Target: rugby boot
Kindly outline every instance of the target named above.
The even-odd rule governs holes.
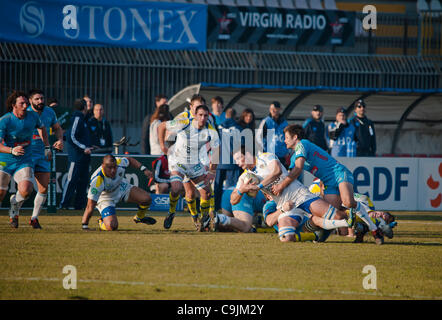
[[[31,228],[38,229],[42,229],[41,225],[39,223],[38,218],[33,218],[35,219],[30,219],[29,224],[33,227]]]
[[[171,213],[169,212],[164,221],[163,225],[165,229],[169,229],[171,227],[173,220],[175,216],[175,213]]]

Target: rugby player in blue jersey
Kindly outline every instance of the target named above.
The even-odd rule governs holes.
[[[324,192],[324,200],[336,208],[343,206],[355,212],[368,226],[377,244],[384,244],[384,239],[381,230],[373,223],[364,207],[354,199],[354,192],[353,185],[354,181],[353,174],[345,166],[341,164],[326,152],[314,144],[304,138],[304,133],[303,128],[299,125],[293,124],[285,128],[285,142],[288,148],[294,150],[291,160],[290,169],[290,174],[282,181],[272,187],[272,191],[276,195],[280,194],[283,190],[299,177],[303,170],[308,171],[323,182],[325,187]]]
[[[37,185],[37,193],[34,200],[34,206],[32,215],[30,221],[30,225],[34,228],[41,228],[38,218],[40,212],[47,198],[48,188],[50,176],[50,163],[45,155],[45,146],[37,130],[35,130],[32,137],[31,147],[33,164],[35,178]],[[43,91],[38,89],[32,89],[29,94],[29,99],[30,105],[27,110],[30,113],[36,113],[47,130],[47,134],[49,137],[49,130],[51,127],[57,139],[52,148],[59,150],[63,150],[63,131],[52,108],[45,106],[45,99]]]
[[[36,113],[31,113],[27,112],[28,99],[25,93],[15,91],[6,99],[6,105],[8,112],[0,118],[0,153],[0,201],[2,201],[7,192],[9,183],[12,176],[17,183],[17,193],[10,196],[10,201],[11,205],[9,211],[11,227],[18,228],[19,222],[19,211],[23,203],[31,194],[33,190],[33,178],[34,180],[31,141],[35,128],[43,141],[45,156],[50,160],[52,156],[49,145],[47,132],[39,117]]]

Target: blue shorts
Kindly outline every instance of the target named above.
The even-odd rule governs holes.
[[[105,218],[116,214],[116,208],[113,206],[109,206],[107,207],[106,207],[100,212],[101,216],[103,219]]]
[[[324,194],[339,194],[339,184],[343,182],[347,182],[353,185],[354,185],[354,178],[352,173],[346,168],[342,166],[342,168],[335,170],[333,176],[324,180],[323,181],[325,187],[324,190]]]
[[[312,203],[320,199],[319,197],[314,197],[316,198],[313,198],[303,203],[297,207],[297,208],[301,209],[310,214],[311,214],[311,212],[309,208],[311,204]]]
[[[44,156],[45,155],[38,155],[34,157],[33,158],[33,164],[34,172],[50,172],[50,161],[47,160]]]
[[[31,155],[25,154],[24,156],[20,157],[9,156],[7,157],[1,157],[0,160],[0,171],[6,172],[7,173],[12,176],[18,171],[24,168],[28,167],[32,168],[34,167]]]
[[[261,212],[263,206],[265,202],[265,198],[262,192],[258,192],[257,196],[254,198],[250,197],[246,194],[243,195],[241,201],[237,204],[231,206],[230,200],[231,194],[235,188],[229,188],[224,191],[222,197],[221,204],[221,208],[228,212],[233,213],[233,211],[240,211],[245,212],[253,216],[255,212]]]

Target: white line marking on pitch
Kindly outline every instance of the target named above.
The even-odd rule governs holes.
[[[326,294],[331,295],[335,294],[350,295],[357,295],[366,296],[366,295],[382,297],[392,297],[416,299],[434,299],[441,300],[442,297],[433,297],[414,295],[407,295],[370,292],[363,292],[343,291],[331,292],[319,290],[308,291],[300,289],[284,288],[249,287],[237,287],[222,285],[198,284],[187,284],[171,283],[167,284],[123,281],[84,279],[86,280],[79,279],[78,282],[87,283],[94,283],[111,284],[126,285],[157,286],[180,287],[193,287],[207,289],[231,289],[253,291],[291,292],[292,293],[307,294],[311,293],[318,294]],[[62,279],[54,278],[42,278],[33,277],[29,278],[1,278],[1,280],[6,281],[62,281]]]

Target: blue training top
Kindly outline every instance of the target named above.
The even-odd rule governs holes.
[[[21,156],[16,156],[6,153],[0,153],[0,160],[16,160],[30,156],[31,156],[32,152],[30,145],[31,145],[32,137],[35,129],[44,127],[38,115],[34,112],[28,112],[23,120],[18,118],[11,112],[9,112],[0,118],[0,139],[4,145],[9,147],[24,146],[25,150],[25,155]]]
[[[58,122],[55,111],[52,108],[45,106],[41,114],[33,110],[30,105],[27,109],[28,113],[34,113],[39,116],[40,120],[45,127],[47,132],[48,138],[50,134],[50,129],[54,124]],[[44,144],[39,135],[37,130],[34,130],[31,146],[32,146],[32,150],[33,156],[38,155],[44,155]]]
[[[336,174],[335,173],[344,169],[346,169],[343,165],[338,162],[324,150],[313,143],[306,139],[302,139],[302,140],[298,142],[295,148],[295,151],[291,158],[290,169],[295,168],[295,162],[297,158],[301,157],[305,158],[304,170],[308,171],[316,177],[320,179],[326,184],[328,182],[335,181]]]

